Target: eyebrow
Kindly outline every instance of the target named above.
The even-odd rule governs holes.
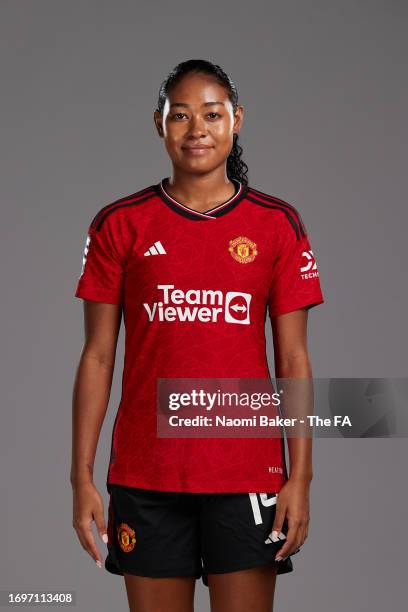
[[[173,106],[189,107],[189,104],[181,102],[175,102],[171,104],[170,103],[170,108],[175,107]],[[220,101],[215,101],[211,102],[206,102],[201,106],[207,106],[219,104],[224,106],[224,103]]]

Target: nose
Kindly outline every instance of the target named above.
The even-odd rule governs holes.
[[[203,118],[198,114],[196,115],[192,115],[191,120],[189,124],[188,136],[191,138],[199,138],[207,135],[207,129],[206,124]]]

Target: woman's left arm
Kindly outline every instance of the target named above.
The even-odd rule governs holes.
[[[284,559],[297,551],[307,538],[309,525],[309,494],[311,481],[313,476],[312,457],[312,437],[307,435],[299,437],[288,436],[287,440],[290,460],[290,471],[288,480],[279,492],[275,518],[272,532],[276,532],[275,536],[281,532],[285,516],[288,521],[288,531],[286,540],[276,556],[276,560]],[[308,308],[304,308],[272,318],[272,324],[275,362],[275,375],[277,379],[306,379],[311,386],[312,372],[307,345],[307,332]],[[275,542],[277,537],[271,537]]]

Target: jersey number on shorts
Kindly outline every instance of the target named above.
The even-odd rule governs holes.
[[[249,497],[254,517],[255,524],[261,524],[263,521],[261,513],[260,502],[263,507],[268,507],[276,504],[277,498],[277,494],[259,493],[249,493]],[[269,498],[268,495],[273,495]]]

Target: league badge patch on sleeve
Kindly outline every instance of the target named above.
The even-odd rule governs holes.
[[[88,235],[86,241],[84,249],[83,257],[82,261],[82,265],[80,277],[81,278],[84,272],[87,256],[91,239],[90,235]]]

